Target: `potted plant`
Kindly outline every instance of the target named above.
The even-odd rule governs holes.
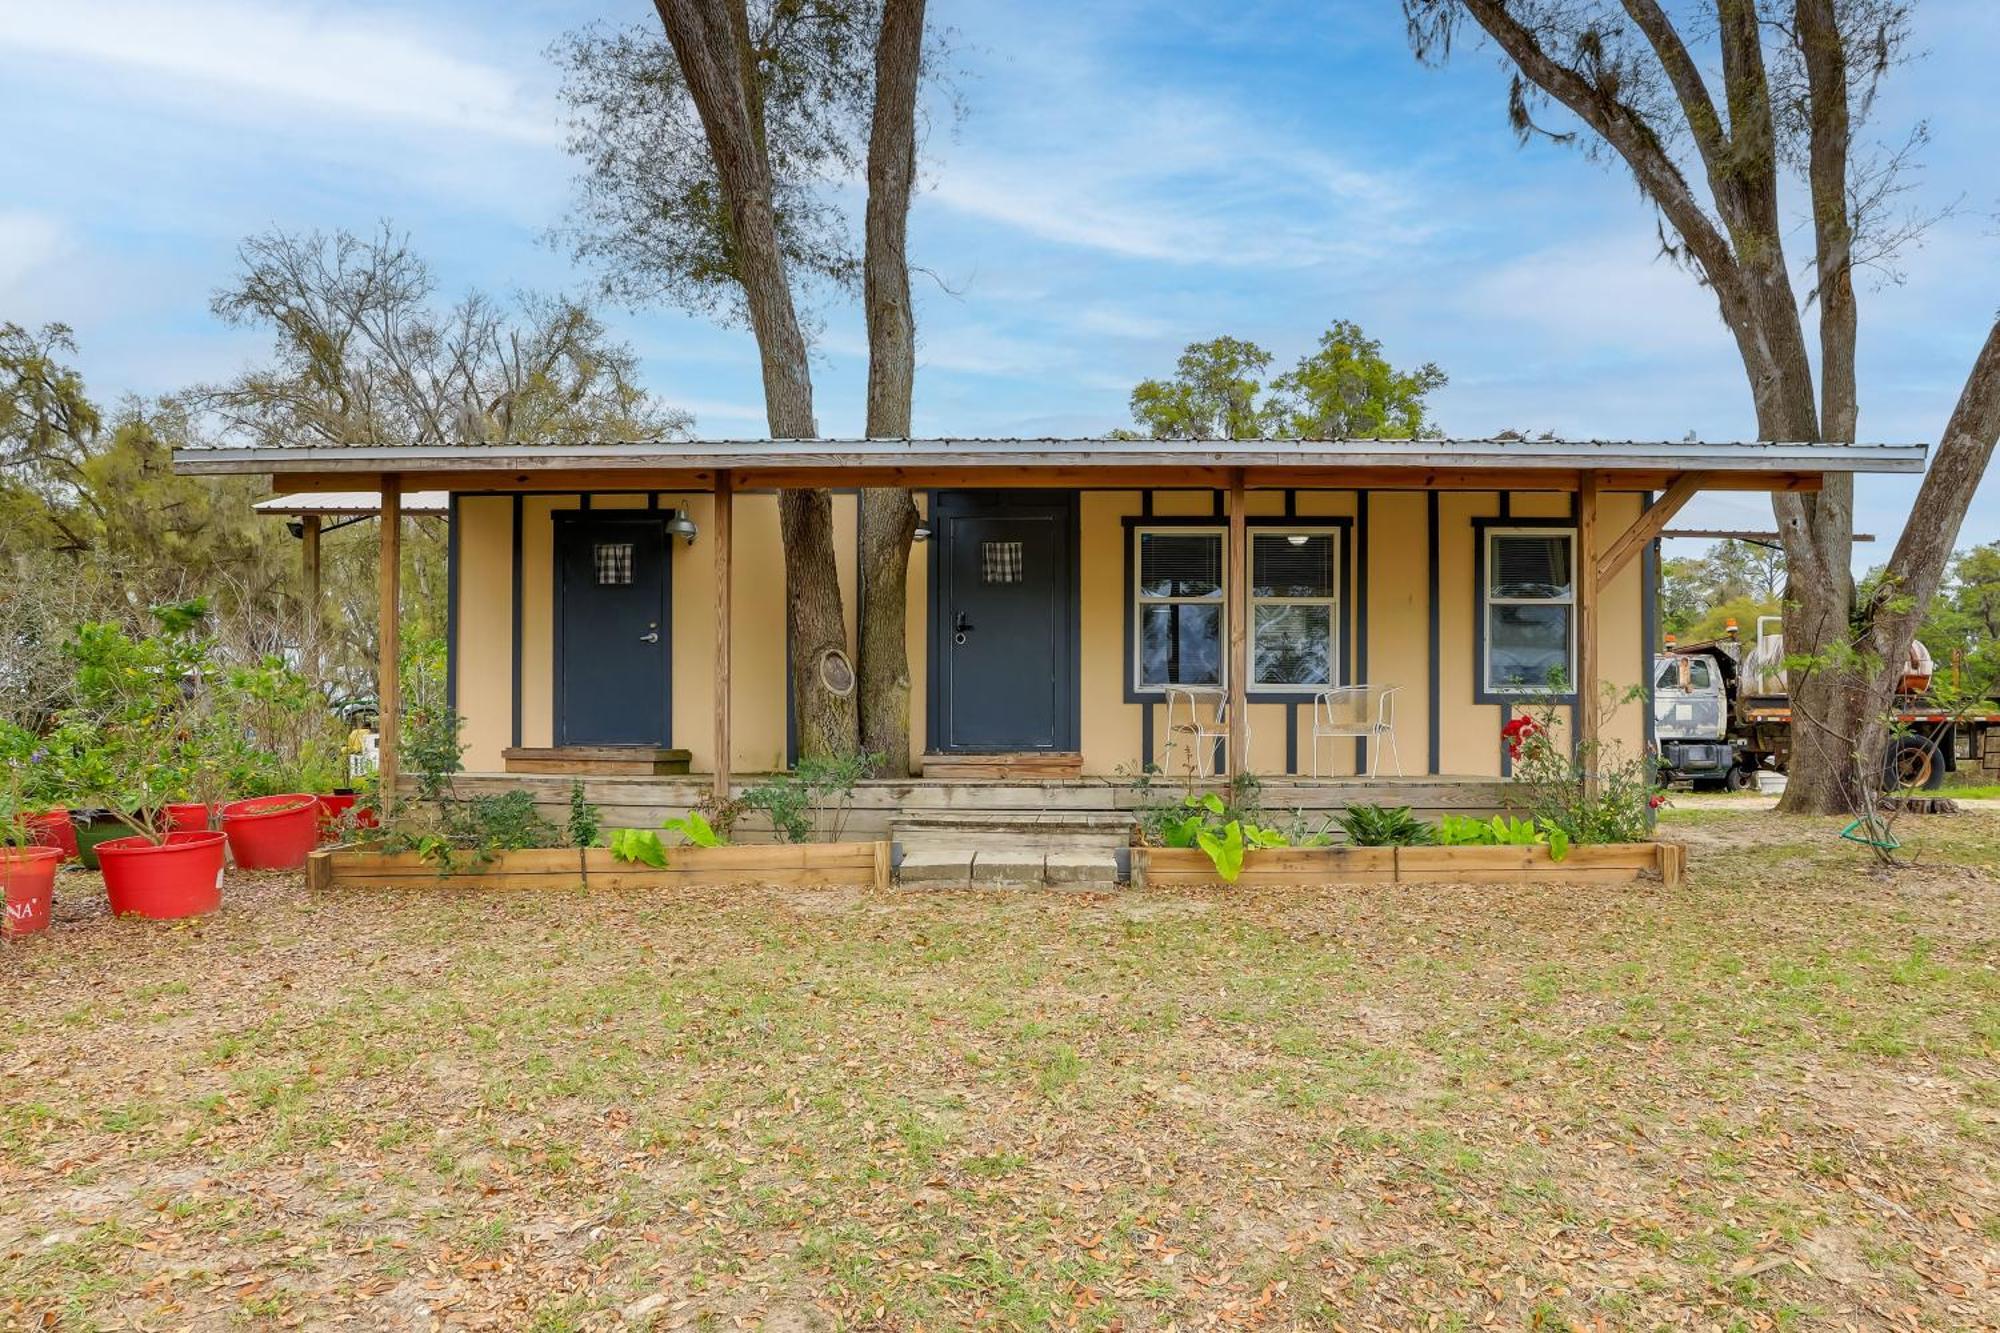
[[[209,771],[205,746],[212,740],[213,678],[210,640],[202,635],[205,601],[155,608],[159,632],[136,639],[114,624],[79,625],[66,649],[76,667],[72,707],[63,719],[75,742],[72,785],[101,803],[130,832],[95,845],[112,912],[168,919],[204,913],[220,906],[224,835],[210,831],[168,831],[161,814],[195,775]]]
[[[37,830],[28,823],[29,807],[24,798],[23,769],[35,766],[8,763],[6,785],[0,788],[0,935],[9,938],[46,931],[50,923],[55,873],[64,855],[60,848],[36,841]]]
[[[9,829],[17,826],[25,831],[29,843],[55,847],[61,852],[61,859],[75,859],[78,854],[75,826],[65,802],[65,794],[55,750],[26,728],[0,720],[0,762],[4,762],[15,784],[8,818]]]

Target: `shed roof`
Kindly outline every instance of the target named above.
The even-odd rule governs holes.
[[[317,515],[330,517],[373,515],[380,511],[380,494],[376,490],[361,491],[306,493],[277,495],[255,503],[254,508],[258,513],[291,516]],[[419,491],[402,494],[400,505],[403,514],[442,515],[449,511],[449,495],[443,491]]]
[[[881,440],[708,440],[534,445],[336,446],[183,449],[174,456],[176,469],[191,474],[264,473],[289,492],[346,492],[396,476],[402,485],[461,493],[536,490],[617,491],[708,491],[723,480],[737,490],[827,487],[1142,489],[1146,488],[1363,489],[1577,491],[1591,475],[1602,490],[1659,491],[1686,477],[1704,490],[1815,491],[1828,473],[1920,473],[1926,456],[1925,445],[1515,439],[1157,441],[1153,440],[932,438]]]

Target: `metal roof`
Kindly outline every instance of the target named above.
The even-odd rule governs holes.
[[[1873,444],[1512,439],[1164,441],[1160,440],[931,438],[927,439],[710,440],[528,445],[228,447],[198,446],[176,451],[175,467],[184,473],[509,472],[574,469],[735,469],[1092,467],[1329,467],[1648,470],[1783,473],[1861,472],[1920,473],[1928,450],[1923,444]]]
[[[373,515],[380,511],[380,493],[375,491],[353,491],[280,495],[256,502],[253,507],[258,513],[291,516],[317,515],[328,516]],[[449,496],[444,491],[420,491],[403,494],[400,508],[404,514],[443,515],[449,511]]]

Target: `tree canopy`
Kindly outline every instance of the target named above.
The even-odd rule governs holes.
[[[1225,336],[1187,346],[1171,378],[1143,380],[1132,392],[1130,404],[1134,420],[1155,439],[1231,439],[1260,437],[1409,439],[1437,433],[1427,411],[1427,396],[1447,383],[1446,373],[1429,361],[1412,371],[1398,370],[1384,357],[1380,341],[1368,337],[1357,323],[1340,319],[1321,335],[1317,347],[1265,387],[1264,378],[1273,356],[1255,343]]]

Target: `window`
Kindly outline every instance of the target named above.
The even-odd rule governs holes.
[[[1251,687],[1278,690],[1316,690],[1336,683],[1338,620],[1337,542],[1334,531],[1285,531],[1253,530],[1249,535],[1251,559]]]
[[[1138,530],[1135,534],[1135,684],[1138,689],[1156,691],[1168,684],[1219,685],[1223,684],[1224,636],[1224,535],[1220,529],[1167,528]]]
[[[1574,580],[1574,535],[1570,530],[1543,528],[1487,529],[1482,614],[1485,657],[1485,688],[1491,692],[1530,692],[1548,688],[1552,673],[1561,672],[1566,681],[1574,681],[1572,660]]]
[[[1134,688],[1152,693],[1169,684],[1223,686],[1227,679],[1227,580],[1225,531],[1207,526],[1136,529],[1134,564]],[[1251,690],[1307,692],[1337,683],[1339,619],[1339,531],[1335,528],[1274,529],[1262,526],[1249,531]]]
[[[601,586],[631,585],[633,580],[635,543],[598,543],[593,546],[593,559],[597,583]]]
[[[1682,671],[1684,663],[1687,671],[1686,686],[1691,691],[1707,691],[1714,685],[1710,662],[1706,657],[1675,658],[1666,658],[1656,681],[1656,689],[1679,689],[1683,687]]]
[[[1025,569],[1024,543],[1017,541],[987,541],[982,543],[982,576],[986,585],[1023,583]]]

